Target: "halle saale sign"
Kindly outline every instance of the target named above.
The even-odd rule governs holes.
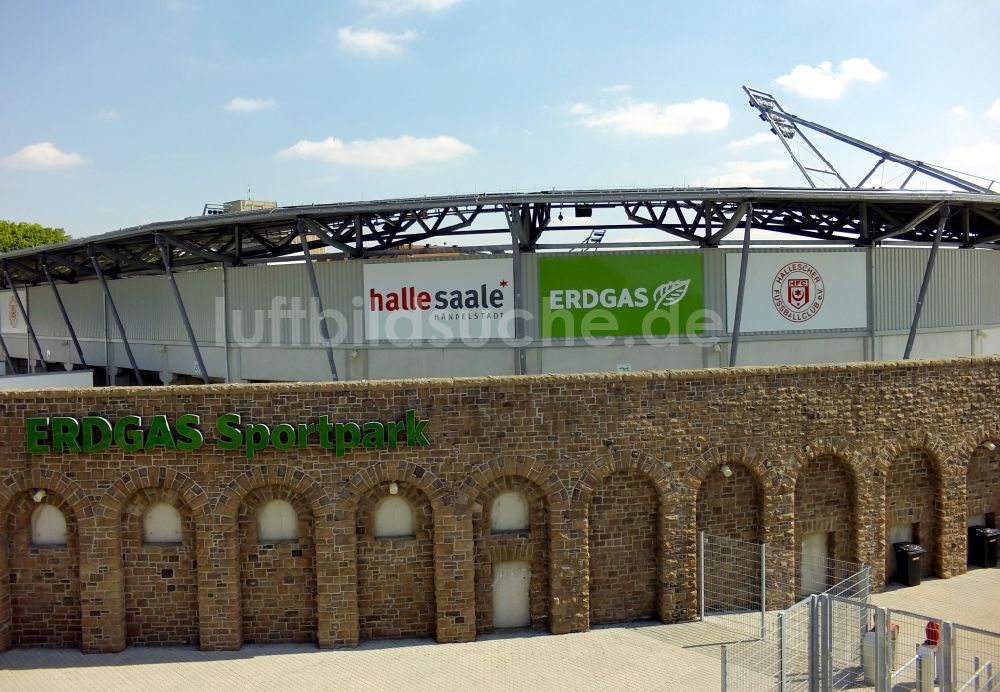
[[[331,422],[328,415],[320,416],[316,422],[294,424],[281,422],[272,426],[261,423],[243,423],[240,414],[228,413],[218,416],[215,427],[214,447],[223,450],[243,449],[247,460],[269,447],[280,451],[315,446],[332,451],[338,457],[355,448],[376,449],[394,448],[398,446],[423,447],[430,445],[425,434],[430,420],[417,418],[414,409],[408,409],[402,421]],[[30,417],[25,420],[26,445],[28,453],[97,453],[107,451],[113,447],[125,453],[148,452],[159,450],[196,451],[207,443],[197,414],[182,414],[172,422],[164,415],[151,416],[146,426],[141,416],[128,415],[113,422],[101,416],[75,417]]]

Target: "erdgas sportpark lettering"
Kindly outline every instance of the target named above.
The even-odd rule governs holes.
[[[413,409],[408,409],[401,421],[332,422],[325,414],[314,422],[268,424],[243,421],[241,414],[227,413],[217,417],[212,443],[220,450],[242,450],[247,459],[270,447],[280,451],[317,446],[341,457],[354,448],[373,449],[395,448],[399,446],[424,447],[430,445],[425,433],[430,420],[417,418]],[[197,414],[182,414],[171,422],[166,415],[155,415],[145,418],[133,415],[124,416],[113,422],[101,416],[73,417],[30,417],[25,420],[26,445],[28,453],[99,453],[115,448],[125,453],[148,452],[159,450],[196,451],[207,442]]]

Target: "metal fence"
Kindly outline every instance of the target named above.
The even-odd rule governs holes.
[[[710,617],[716,625],[732,631],[737,640],[756,639],[763,636],[766,617],[766,564],[767,556],[765,544],[754,543],[698,532],[699,619],[703,621]]]
[[[864,600],[828,594],[812,595],[778,615],[764,640],[722,647],[723,690],[804,690],[813,691],[871,689],[877,692],[899,692],[909,690],[951,692],[1000,691],[1000,634],[969,627],[914,613],[876,607]]]

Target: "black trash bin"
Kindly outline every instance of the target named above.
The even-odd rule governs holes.
[[[998,558],[998,542],[1000,542],[1000,530],[981,526],[976,526],[968,528],[969,557],[969,564],[984,567],[996,567]]]
[[[915,586],[921,584],[921,569],[923,558],[926,552],[920,545],[906,542],[893,543],[896,559],[896,569],[895,580],[907,586]]]

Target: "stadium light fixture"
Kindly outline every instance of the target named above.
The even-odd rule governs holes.
[[[724,464],[720,467],[720,471],[723,476],[728,479],[734,474],[731,468],[728,464]]]

